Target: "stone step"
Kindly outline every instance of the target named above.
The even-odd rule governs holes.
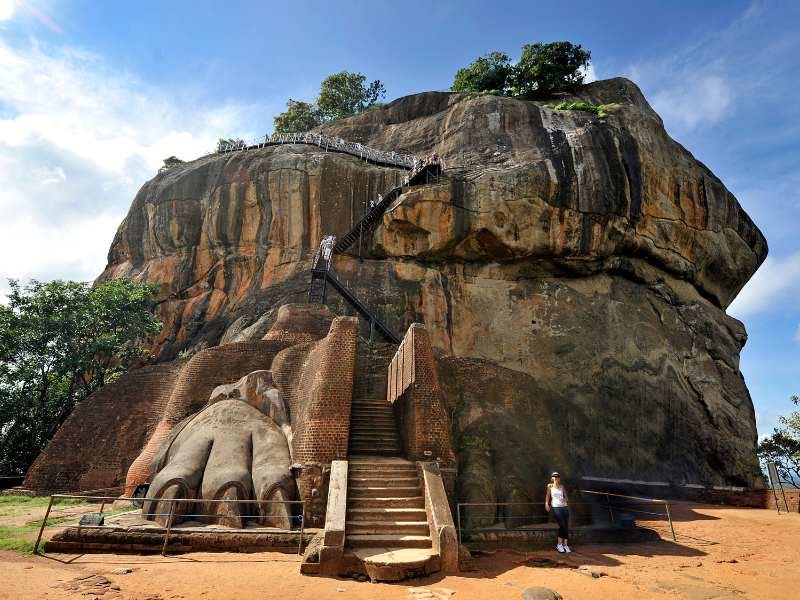
[[[346,536],[346,545],[353,548],[369,548],[386,547],[409,548],[430,548],[432,544],[429,536],[423,535],[383,534],[355,534]]]
[[[362,520],[371,521],[427,521],[427,515],[424,508],[408,507],[381,507],[351,508],[348,506],[346,513],[346,519],[349,521],[358,521]]]
[[[355,521],[346,521],[346,533],[348,536],[354,534],[395,534],[416,535],[425,536],[430,534],[430,529],[427,521],[376,521],[359,520]]]
[[[395,473],[399,471],[412,471],[416,473],[416,464],[403,459],[390,462],[386,459],[382,457],[376,457],[368,462],[364,462],[359,455],[354,455],[349,458],[349,468],[350,472],[361,471],[371,472],[374,470],[378,470]]]
[[[379,421],[372,419],[374,420],[354,421],[351,420],[350,429],[352,431],[356,430],[373,431],[396,431],[397,427],[395,422],[389,420]]]
[[[410,497],[397,497],[388,495],[380,498],[374,497],[358,497],[350,496],[348,499],[348,506],[354,509],[375,508],[411,508],[424,509],[424,500],[422,496]]]
[[[351,441],[348,449],[351,454],[362,454],[365,452],[369,452],[373,454],[378,454],[382,456],[386,456],[386,453],[390,451],[396,453],[391,456],[399,456],[400,450],[402,450],[399,443],[390,444],[388,443],[384,443],[364,442],[356,440],[357,441]]]
[[[418,474],[415,466],[400,468],[388,468],[377,466],[364,467],[349,465],[348,469],[350,477],[367,478],[381,478],[385,479],[404,478],[417,478]]]
[[[387,479],[385,476],[371,476],[367,477],[362,474],[351,474],[348,479],[348,486],[373,487],[407,487],[420,486],[419,478],[415,475],[396,477],[390,475]]]
[[[349,458],[350,466],[355,468],[366,467],[379,467],[383,469],[416,468],[417,464],[405,458],[385,458],[381,456],[370,456],[369,451],[362,454],[355,454]]]
[[[380,498],[391,497],[395,498],[416,497],[421,495],[421,488],[419,485],[411,486],[398,486],[394,487],[386,486],[362,486],[354,485],[348,487],[348,499],[363,498]]]
[[[386,487],[392,487],[389,482],[401,481],[402,482],[410,481],[418,483],[416,471],[377,471],[372,470],[368,471],[351,471],[350,476],[354,478],[368,478],[369,481],[383,481]],[[401,485],[397,484],[401,487],[407,487],[407,485]]]
[[[366,443],[376,443],[380,444],[385,443],[395,445],[399,443],[399,436],[395,431],[385,432],[355,432],[351,431],[350,438],[351,445],[355,441],[360,441]]]
[[[348,448],[348,452],[351,454],[363,454],[368,452],[373,455],[377,455],[385,457],[400,457],[402,453],[401,449],[393,448],[368,448],[361,446]]]

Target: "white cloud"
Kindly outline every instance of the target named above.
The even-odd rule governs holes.
[[[15,12],[15,0],[0,0],[0,22],[8,20],[12,18]]]
[[[90,281],[103,269],[109,244],[138,187],[155,174],[163,158],[172,155],[191,160],[213,148],[218,137],[252,136],[250,124],[262,129],[264,113],[255,106],[230,103],[206,107],[187,90],[157,89],[126,73],[112,70],[101,57],[75,49],[46,47],[33,41],[26,47],[13,47],[0,39],[0,215],[0,298],[5,288],[5,278],[70,278]]]
[[[681,83],[656,92],[651,99],[653,107],[667,123],[676,124],[680,127],[687,129],[696,129],[700,124],[709,125],[717,123],[727,115],[731,107],[733,98],[730,83],[724,78],[720,76],[700,76],[688,74],[681,78]]]
[[[776,309],[783,305],[792,303],[795,307],[800,297],[800,251],[782,259],[775,259],[769,256],[759,269],[728,308],[728,312],[740,319],[755,314]]]

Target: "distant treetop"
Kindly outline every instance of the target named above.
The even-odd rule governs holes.
[[[567,41],[544,43],[524,44],[519,60],[512,65],[509,57],[501,52],[494,51],[478,58],[469,66],[458,70],[451,89],[455,91],[502,95],[526,98],[545,97],[556,92],[569,91],[583,83],[585,69],[589,63],[591,53]]]
[[[371,108],[377,104],[378,99],[385,96],[385,88],[379,79],[367,84],[365,74],[342,71],[325,77],[320,86],[320,92],[316,101],[312,103],[289,99],[287,103],[287,110],[274,117],[274,128],[276,133],[288,133],[305,132],[326,122],[354,115]]]

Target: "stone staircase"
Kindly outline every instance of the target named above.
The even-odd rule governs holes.
[[[358,365],[351,416],[348,467],[347,500],[345,526],[345,543],[346,561],[356,570],[364,572],[374,581],[394,581],[433,572],[438,569],[438,557],[433,551],[421,480],[415,463],[405,459],[392,407],[386,400],[386,387],[388,366],[397,348],[391,344],[360,344],[358,354]]]
[[[348,469],[348,500],[346,518],[346,545],[351,548],[431,548],[431,543],[421,483],[415,463],[399,458],[369,457],[351,457]]]
[[[359,343],[356,378],[354,384],[354,394],[351,411],[349,446],[349,455],[387,456],[398,457],[402,454],[401,440],[398,433],[392,406],[386,400],[386,390],[388,366],[396,349],[393,344],[373,344]]]

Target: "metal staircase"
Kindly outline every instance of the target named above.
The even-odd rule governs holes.
[[[403,192],[404,187],[418,185],[438,181],[442,170],[441,162],[435,156],[425,160],[414,159],[411,163],[411,174],[406,177],[403,185],[394,187],[387,191],[385,195],[380,195],[354,227],[337,241],[335,236],[329,234],[323,238],[313,260],[308,295],[308,303],[326,303],[328,283],[330,284],[351,307],[370,324],[370,339],[376,330],[390,342],[398,345],[401,341],[375,313],[355,296],[335,275],[331,267],[333,253],[344,253],[359,241],[359,257],[365,235],[370,235],[382,218],[386,210]],[[409,168],[400,162],[394,165]],[[398,155],[391,153],[392,158]]]

